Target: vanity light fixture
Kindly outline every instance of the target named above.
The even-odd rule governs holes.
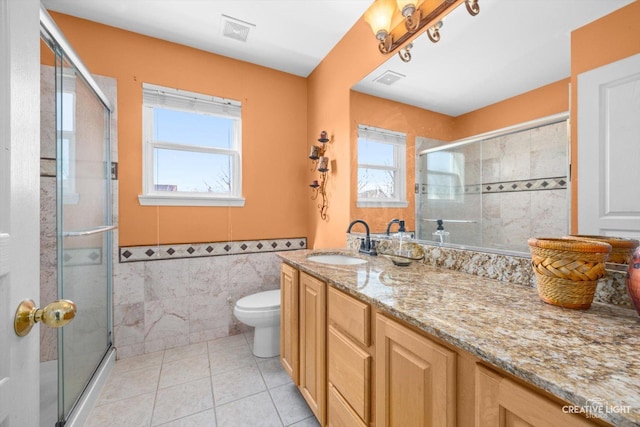
[[[436,18],[451,8],[457,7],[460,3],[455,0],[441,0],[424,2],[424,0],[375,0],[364,15],[364,19],[370,26],[378,42],[378,47],[381,53],[388,54],[393,52],[415,34],[420,31]],[[434,44],[440,40],[440,30],[443,24],[441,20],[426,29],[427,36]],[[468,12],[473,16],[479,13],[479,0],[464,0],[465,5]],[[409,44],[399,51],[400,58],[405,62],[411,61],[410,49],[413,45]]]

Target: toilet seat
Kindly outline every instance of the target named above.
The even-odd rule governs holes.
[[[236,308],[245,311],[259,311],[280,310],[280,290],[272,290],[258,293],[244,297],[236,302]]]

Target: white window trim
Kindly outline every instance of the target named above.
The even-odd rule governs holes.
[[[406,134],[365,125],[358,125],[358,140],[362,131],[369,133],[379,133],[390,137],[396,141],[386,141],[382,139],[370,138],[376,142],[392,145],[394,148],[394,156],[395,164],[391,166],[373,165],[358,162],[358,170],[362,168],[397,171],[395,182],[395,191],[398,197],[391,199],[382,199],[374,198],[364,199],[358,198],[356,204],[357,208],[382,208],[386,207],[405,208],[409,206],[406,196],[406,182],[407,178],[406,161]]]
[[[243,207],[246,199],[242,197],[242,170],[241,103],[237,101],[143,83],[143,161],[142,169],[143,175],[143,194],[138,196],[139,204],[145,206],[220,206]],[[155,148],[174,149],[181,151],[192,151],[206,153],[229,155],[232,159],[231,195],[218,193],[190,192],[163,192],[154,190],[153,183],[153,153]],[[194,111],[234,118],[234,132],[236,136],[231,149],[197,146],[150,140],[153,133],[153,107],[168,107],[172,109],[193,113]],[[184,105],[189,108],[180,108]]]

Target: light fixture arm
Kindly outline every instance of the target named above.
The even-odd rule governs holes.
[[[414,7],[412,12],[405,16],[405,26],[408,32],[412,33],[416,32],[419,28],[420,23],[422,19],[422,11]],[[404,11],[403,14],[404,16]]]
[[[435,43],[439,42],[441,37],[440,34],[439,30],[442,26],[443,25],[443,21],[439,21],[438,23],[427,29],[426,33],[431,42]]]
[[[465,0],[465,5],[467,10],[470,15],[474,16],[478,15],[478,14],[480,10],[478,0]]]
[[[410,43],[406,46],[406,47],[401,49],[398,53],[399,56],[402,61],[406,63],[410,62],[412,58],[410,51],[414,44]]]

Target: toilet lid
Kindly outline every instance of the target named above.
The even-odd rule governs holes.
[[[262,310],[280,308],[280,290],[272,290],[258,293],[244,297],[237,301],[236,306],[241,309],[246,310]]]

